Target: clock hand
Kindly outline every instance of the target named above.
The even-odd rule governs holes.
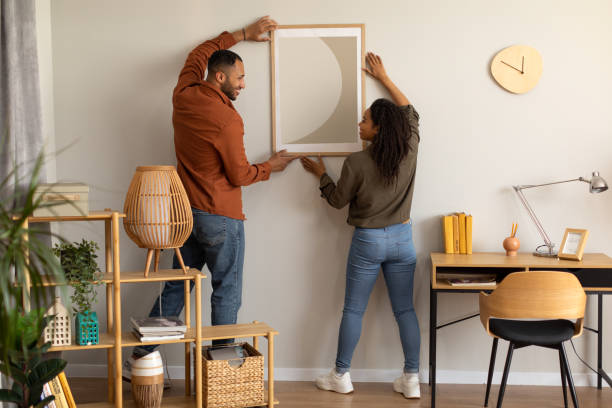
[[[522,61],[521,74],[524,74],[524,55],[522,58]]]
[[[514,69],[522,74],[523,74],[522,70],[520,70],[512,65],[509,64],[504,61],[500,60],[500,62]]]

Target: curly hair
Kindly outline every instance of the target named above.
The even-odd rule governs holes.
[[[383,179],[385,185],[389,185],[396,181],[398,177],[400,164],[407,155],[409,151],[409,146],[408,142],[412,134],[405,112],[394,103],[384,98],[380,98],[373,102],[370,108],[370,112],[373,123],[379,130],[372,142],[370,152]]]

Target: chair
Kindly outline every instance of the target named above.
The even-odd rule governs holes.
[[[489,296],[482,291],[479,296],[480,318],[487,333],[494,337],[489,368],[484,406],[487,407],[499,337],[510,342],[499,392],[497,408],[501,407],[512,357],[514,350],[532,345],[555,349],[559,352],[560,369],[565,407],[568,405],[567,401],[566,380],[569,386],[574,407],[579,408],[570,369],[563,342],[582,334],[586,301],[586,295],[578,279],[570,273],[554,271],[530,271],[509,274]]]

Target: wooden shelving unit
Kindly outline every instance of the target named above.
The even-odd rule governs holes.
[[[121,408],[125,405],[122,396],[122,348],[150,344],[184,343],[185,351],[185,397],[163,398],[163,406],[182,407],[202,407],[202,340],[252,337],[254,347],[258,350],[258,337],[265,337],[268,342],[268,385],[266,405],[270,408],[279,403],[274,398],[274,376],[273,372],[274,352],[274,336],[279,333],[266,324],[259,322],[248,324],[202,327],[201,280],[206,277],[197,269],[189,269],[185,275],[182,269],[170,270],[161,270],[151,273],[145,279],[143,271],[120,272],[119,241],[119,219],[126,215],[106,208],[106,211],[91,211],[87,216],[51,217],[29,217],[24,227],[31,223],[85,221],[104,221],[105,229],[105,269],[101,282],[106,285],[106,301],[107,329],[105,333],[100,329],[99,344],[87,346],[77,345],[75,341],[71,345],[53,347],[48,351],[79,351],[97,349],[107,349],[108,380],[108,402],[78,405],[90,407],[112,407]],[[121,333],[121,285],[148,282],[171,281],[169,280],[184,281],[185,311],[187,330],[184,339],[140,343],[131,333]],[[191,343],[195,345],[195,367],[194,372],[195,400],[191,394]],[[195,285],[195,325],[191,325],[190,284],[193,280]],[[42,281],[45,286],[56,286],[62,284],[47,278]],[[126,401],[125,407],[136,406],[132,401]]]

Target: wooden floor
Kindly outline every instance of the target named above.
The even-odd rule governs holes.
[[[421,383],[422,396],[420,400],[408,400],[393,391],[390,383],[354,383],[355,392],[347,395],[318,390],[312,382],[289,382],[277,381],[275,385],[276,397],[281,408],[321,408],[325,407],[336,408],[364,408],[413,407],[430,407],[430,387]],[[563,408],[563,399],[560,387],[531,386],[508,386],[505,394],[503,408],[523,408],[527,407],[548,408]],[[457,385],[443,384],[438,386],[436,406],[441,408],[450,407],[483,407],[485,385]],[[91,402],[104,401],[106,397],[106,380],[87,378],[69,378],[69,383],[77,404]],[[612,408],[612,388],[599,389],[588,387],[578,387],[577,391],[580,408]],[[184,383],[180,380],[174,380],[172,388],[165,391],[164,396],[184,396]],[[496,407],[498,387],[493,386],[489,407]],[[131,399],[129,384],[124,383],[124,399]]]

